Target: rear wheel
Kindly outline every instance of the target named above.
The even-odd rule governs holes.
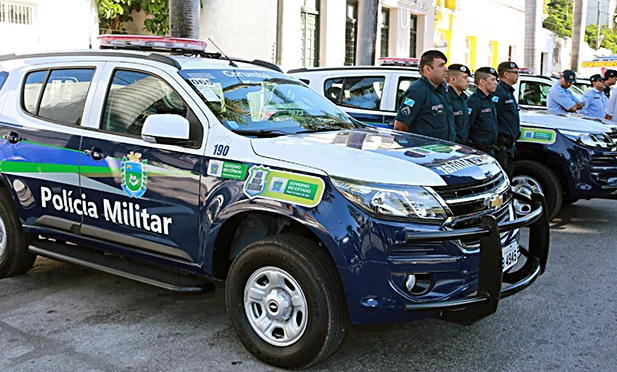
[[[291,235],[279,235],[266,238],[250,245],[240,253],[231,266],[226,285],[226,302],[231,322],[240,339],[248,350],[263,362],[283,368],[303,368],[320,362],[336,351],[344,339],[348,329],[348,317],[343,289],[335,266],[328,253],[307,238]]]
[[[24,233],[16,213],[12,198],[7,189],[2,188],[0,191],[0,278],[4,278],[23,274],[33,267],[36,256],[28,251],[28,239]]]
[[[557,215],[561,208],[563,200],[563,192],[560,182],[552,170],[538,162],[526,160],[522,160],[514,163],[514,176],[511,183],[513,191],[530,196],[535,192],[543,194],[545,198],[548,212],[549,220],[551,220]],[[516,212],[523,215],[529,213],[531,209],[530,205],[517,202],[515,204]]]

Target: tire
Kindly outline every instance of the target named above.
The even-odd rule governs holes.
[[[336,351],[343,341],[349,328],[349,319],[342,285],[335,265],[328,253],[312,241],[296,235],[277,235],[265,238],[246,247],[237,257],[231,265],[226,284],[226,304],[231,323],[245,347],[256,357],[263,362],[277,367],[297,369],[307,367],[323,361]],[[294,328],[284,328],[268,323],[278,315],[271,312],[275,309],[280,313],[291,310],[291,316],[287,324],[292,323]],[[245,291],[249,288],[255,289],[264,288],[255,301],[245,302]],[[270,328],[269,332],[256,331],[256,318],[267,319],[264,328]],[[291,303],[277,300],[292,297],[302,300],[287,307],[283,305]],[[277,277],[282,285],[271,285],[269,279],[275,282]],[[271,296],[277,294],[282,297]]]
[[[28,241],[27,237],[23,231],[21,224],[17,215],[12,197],[7,189],[1,187],[0,192],[0,278],[5,278],[20,275],[25,273],[33,267],[36,256],[28,251]]]
[[[512,189],[526,194],[530,194],[531,190],[525,187],[525,180],[531,180],[540,186],[545,198],[550,222],[560,211],[563,201],[563,190],[560,182],[552,170],[543,164],[534,161],[524,160],[514,162],[514,176],[512,182]]]

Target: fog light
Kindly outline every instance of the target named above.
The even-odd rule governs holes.
[[[407,274],[405,281],[405,286],[408,292],[414,295],[422,295],[428,292],[430,288],[431,284],[431,278],[430,274],[426,273],[422,273],[420,274]]]
[[[408,274],[405,280],[405,284],[406,288],[409,292],[412,292],[412,290],[416,284],[416,278],[414,274]]]

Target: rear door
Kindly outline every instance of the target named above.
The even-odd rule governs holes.
[[[16,192],[18,213],[25,225],[49,228],[65,231],[78,232],[83,216],[88,213],[88,205],[81,196],[79,174],[81,137],[86,131],[82,126],[83,118],[87,116],[98,76],[104,66],[104,62],[60,63],[24,67],[21,71],[14,71],[10,73],[4,87],[7,91],[0,126],[0,169],[5,180]]]
[[[414,74],[403,72],[398,72],[392,74],[390,87],[387,92],[391,98],[389,100],[389,105],[384,111],[384,117],[385,123],[392,127],[393,127],[396,115],[404,94],[412,83],[420,78],[419,73]]]
[[[99,208],[96,216],[86,215],[82,229],[82,235],[189,262],[196,262],[199,258],[200,233],[199,214],[200,173],[202,168],[207,120],[178,81],[167,72],[153,66],[107,62],[103,79],[106,84],[99,84],[97,109],[93,111],[91,131],[83,138],[81,149],[85,155],[81,169],[83,191]],[[191,124],[190,138],[194,143],[185,147],[145,142],[140,136],[142,127],[147,116],[154,114],[175,114],[185,117]]]

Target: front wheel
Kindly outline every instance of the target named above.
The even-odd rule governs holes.
[[[303,237],[292,235],[278,235],[265,238],[250,245],[240,253],[231,266],[226,285],[226,303],[231,322],[239,337],[247,349],[261,361],[281,368],[303,368],[320,362],[335,352],[343,341],[348,329],[349,322],[343,289],[336,267],[328,254],[315,243]]]
[[[514,176],[512,180],[512,190],[528,196],[535,192],[543,194],[546,201],[547,213],[550,221],[557,215],[561,208],[563,200],[563,193],[560,181],[556,176],[551,169],[538,162],[526,160],[522,160],[514,163]],[[517,202],[515,202],[516,213],[524,215],[530,212],[531,206]]]

